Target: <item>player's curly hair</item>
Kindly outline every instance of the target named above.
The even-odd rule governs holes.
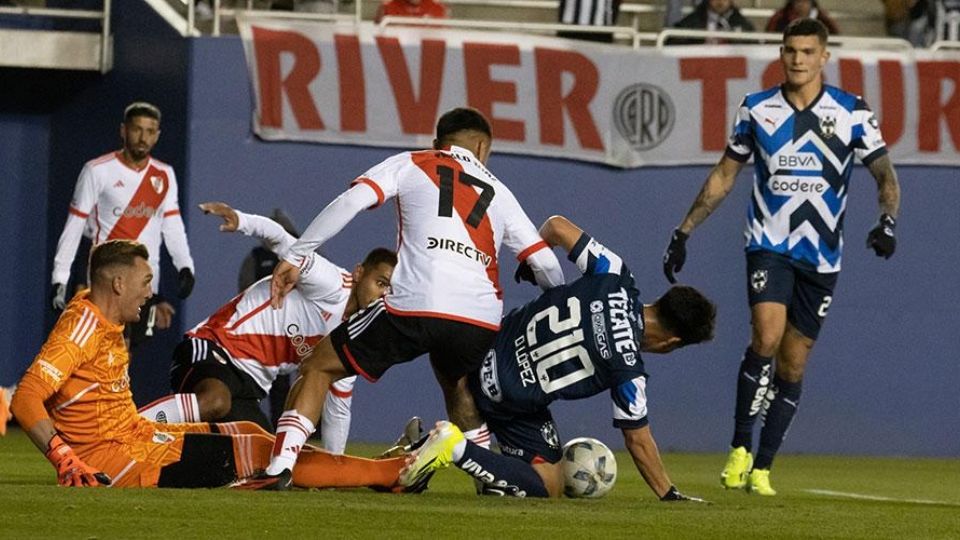
[[[785,43],[788,37],[795,36],[805,36],[816,35],[821,45],[826,45],[829,33],[827,27],[820,21],[816,19],[804,18],[795,20],[788,24],[783,33],[783,42]]]
[[[396,252],[392,250],[382,247],[378,247],[368,253],[361,264],[366,269],[370,269],[380,264],[387,264],[395,267],[398,261]]]
[[[146,245],[130,240],[111,240],[98,245],[93,248],[90,254],[89,272],[92,281],[109,279],[106,270],[114,266],[131,266],[135,264],[135,259],[139,257],[149,261],[149,254]]]
[[[716,306],[699,291],[694,287],[679,285],[672,287],[657,300],[654,305],[658,311],[660,321],[665,329],[682,340],[683,346],[712,340],[714,333],[716,310]]]
[[[436,142],[438,149],[447,145],[452,135],[462,131],[477,131],[484,134],[489,137],[492,137],[492,132],[489,123],[482,113],[475,109],[467,107],[459,107],[451,110],[443,114],[439,119],[436,126]]]

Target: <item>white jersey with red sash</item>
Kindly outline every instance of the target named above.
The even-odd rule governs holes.
[[[498,329],[502,312],[502,293],[499,281],[499,249],[503,243],[522,260],[534,252],[548,247],[510,190],[493,175],[469,150],[454,146],[447,150],[429,150],[399,153],[370,169],[354,182],[369,185],[377,194],[380,203],[389,198],[397,198],[399,225],[398,263],[391,280],[391,292],[386,297],[387,310],[399,315],[413,315],[457,320],[492,329]]]
[[[69,209],[69,214],[57,247],[52,278],[53,283],[67,283],[80,239],[85,227],[95,245],[108,240],[121,239],[135,240],[147,246],[154,275],[153,291],[157,292],[159,277],[160,243],[164,242],[176,268],[194,270],[178,203],[178,189],[173,167],[151,157],[142,169],[133,169],[120,158],[120,152],[114,152],[87,162],[80,173]]]
[[[309,265],[311,270],[286,297],[282,309],[271,309],[270,304],[270,276],[266,277],[252,285],[187,333],[188,336],[207,339],[216,343],[230,355],[230,361],[250,376],[267,393],[277,376],[292,372],[320,340],[341,324],[353,284],[351,273],[313,252]],[[238,232],[266,240],[271,250],[285,250],[296,240],[270,219],[237,211],[239,218]]]

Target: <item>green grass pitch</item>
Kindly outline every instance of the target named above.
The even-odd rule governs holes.
[[[477,497],[467,476],[456,470],[441,471],[423,495],[392,495],[363,490],[321,490],[274,493],[227,490],[156,490],[65,489],[55,486],[53,469],[18,429],[0,439],[0,538],[159,538],[180,540],[190,538],[527,538],[535,540],[593,538],[669,539],[686,538],[823,538],[960,539],[960,460],[935,459],[790,456],[779,457],[772,479],[780,495],[769,499],[720,489],[718,478],[724,455],[668,454],[664,458],[672,478],[682,491],[709,499],[711,505],[657,502],[624,452],[618,453],[619,477],[612,493],[600,500],[524,500]],[[349,450],[356,455],[373,455],[381,446],[353,445]]]

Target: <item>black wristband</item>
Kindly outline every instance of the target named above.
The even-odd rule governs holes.
[[[882,213],[879,219],[880,224],[891,229],[896,229],[896,219],[888,213]]]

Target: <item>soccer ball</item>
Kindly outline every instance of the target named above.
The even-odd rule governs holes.
[[[617,465],[614,455],[606,445],[597,439],[586,437],[581,437],[569,441],[563,448],[562,466],[565,486],[564,491],[566,496],[574,498],[598,498],[603,496],[612,489],[615,483],[617,474]]]

